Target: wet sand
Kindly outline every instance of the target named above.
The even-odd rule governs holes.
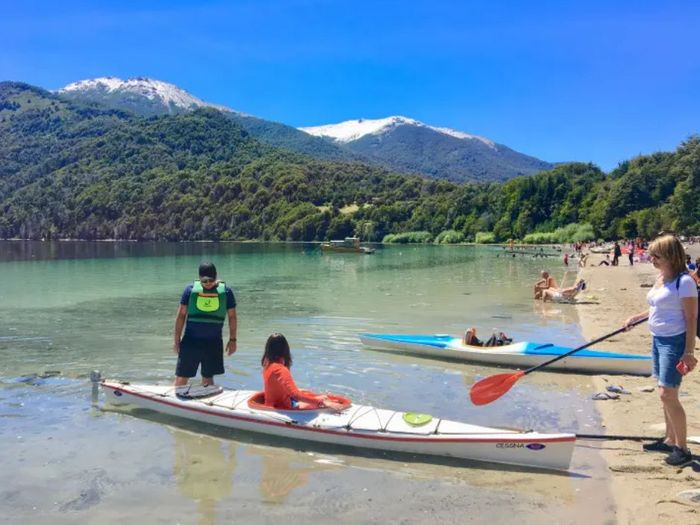
[[[616,506],[617,521],[622,524],[700,523],[700,462],[696,461],[691,465],[681,469],[668,466],[664,462],[665,454],[643,452],[639,442],[625,441],[589,442],[600,449],[610,471],[611,487]],[[604,258],[593,253],[588,261],[589,265],[580,272],[589,285],[583,296],[583,304],[577,305],[583,335],[589,340],[618,329],[627,317],[645,309],[648,285],[652,285],[657,273],[650,263],[635,264],[632,268],[624,256],[618,267],[596,265]],[[621,385],[632,393],[616,400],[594,401],[601,414],[606,434],[661,436],[665,428],[662,408],[656,391],[642,392],[642,387],[656,387],[654,378],[634,377],[598,376],[593,378],[595,388],[591,393],[602,391],[610,384]],[[650,353],[651,338],[646,324],[644,324],[595,346],[617,352]],[[700,406],[693,393],[700,391],[700,375],[697,371],[684,378],[681,397],[687,415],[689,436],[700,436]],[[678,494],[696,489],[696,501]],[[694,258],[700,255],[700,246],[695,245],[688,251]],[[689,444],[692,451],[700,456],[700,445]]]

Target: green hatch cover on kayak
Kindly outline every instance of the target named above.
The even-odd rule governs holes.
[[[407,412],[403,414],[403,420],[407,423],[413,426],[422,426],[430,422],[433,418],[431,415],[411,412]]]

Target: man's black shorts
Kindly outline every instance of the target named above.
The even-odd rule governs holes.
[[[222,338],[195,338],[185,335],[181,341],[176,370],[176,376],[190,378],[196,376],[199,365],[201,364],[201,373],[202,377],[210,377],[217,375],[224,374],[223,347],[223,342]]]

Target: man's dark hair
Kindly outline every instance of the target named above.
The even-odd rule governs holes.
[[[199,266],[199,271],[198,273],[199,277],[209,277],[213,279],[217,279],[217,272],[216,268],[214,264],[210,262],[202,262]]]

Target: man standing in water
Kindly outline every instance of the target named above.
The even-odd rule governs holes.
[[[201,363],[202,386],[214,385],[213,376],[224,373],[222,328],[227,317],[229,326],[229,338],[226,348],[227,355],[232,355],[237,349],[237,328],[236,301],[232,290],[222,281],[217,281],[217,272],[213,263],[206,262],[199,265],[199,280],[186,287],[182,295],[176,317],[173,350],[178,356],[175,385],[180,386],[186,385],[189,379],[196,376],[198,367]],[[180,338],[184,327],[184,337]]]

